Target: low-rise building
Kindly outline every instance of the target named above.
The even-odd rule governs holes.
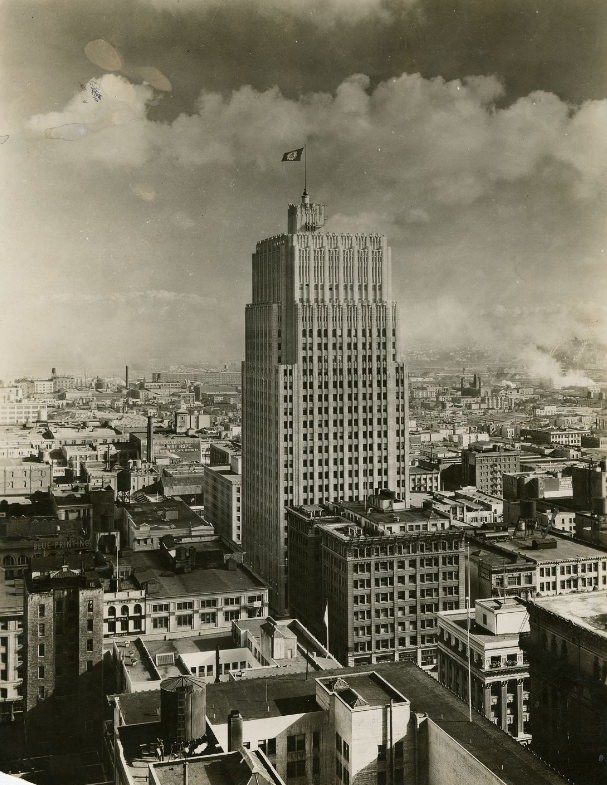
[[[425,492],[423,493],[438,491],[440,488],[440,473],[438,469],[419,466],[411,466],[409,469],[409,488],[411,492]]]
[[[513,598],[493,598],[476,601],[474,608],[438,613],[438,680],[468,703],[468,677],[470,672],[471,699],[472,707],[521,742],[528,743],[531,737],[529,730],[529,671],[526,655],[520,647],[520,634],[529,631],[528,610],[520,600]]]
[[[48,408],[46,404],[40,401],[25,400],[27,401],[0,403],[0,425],[18,425],[36,422],[43,422],[47,420],[48,416]]]
[[[147,550],[151,551],[160,549],[160,540],[167,535],[175,537],[192,537],[198,535],[202,537],[213,535],[212,527],[179,498],[160,498],[156,501],[137,501],[123,504],[123,520],[121,526],[123,541],[126,547],[135,551]]]
[[[230,630],[233,620],[268,616],[268,588],[239,562],[239,554],[234,554],[219,537],[205,544],[198,543],[195,565],[191,565],[190,544],[175,545],[175,557],[180,558],[179,548],[183,548],[183,559],[186,566],[177,570],[175,559],[171,560],[170,549],[151,551],[121,551],[119,559],[120,581],[119,592],[126,592],[132,589],[143,590],[144,594],[129,596],[129,603],[120,599],[104,603],[104,633],[106,637],[139,633],[148,637],[163,637],[168,634],[190,636],[194,633],[207,634]]]
[[[52,469],[50,465],[36,460],[22,460],[11,458],[0,458],[0,496],[29,495],[41,491],[47,493],[52,484]]]
[[[553,445],[577,447],[581,447],[581,441],[583,436],[588,436],[590,432],[589,429],[579,428],[554,427],[540,428],[527,428],[521,427],[521,438],[526,438],[538,445]]]
[[[589,592],[607,588],[607,552],[561,536],[548,536],[541,532],[518,531],[513,536],[494,541],[482,540],[477,537],[470,537],[470,562],[472,599],[494,596],[503,593],[510,595],[517,594],[525,598],[532,598],[538,593],[543,596],[579,592]]]

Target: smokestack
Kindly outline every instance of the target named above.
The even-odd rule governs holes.
[[[150,414],[147,419],[147,453],[146,457],[148,462],[151,463],[153,458],[153,418]]]
[[[129,386],[129,367],[127,364],[125,367],[125,387],[128,392]]]
[[[228,716],[228,751],[237,751],[242,747],[243,741],[243,717],[237,709],[233,709]]]

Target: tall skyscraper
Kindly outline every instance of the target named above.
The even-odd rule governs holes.
[[[271,607],[279,611],[287,609],[287,533],[285,507],[333,501],[363,500],[376,489],[393,489],[402,499],[408,497],[408,408],[406,371],[399,352],[398,307],[392,302],[390,249],[383,234],[340,234],[324,232],[325,206],[311,203],[305,190],[299,205],[288,205],[288,232],[259,242],[252,259],[252,302],[246,309],[243,381],[243,545],[248,563],[269,582]]]

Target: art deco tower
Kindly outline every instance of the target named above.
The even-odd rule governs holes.
[[[252,302],[246,308],[243,390],[243,543],[247,562],[269,583],[271,607],[281,612],[289,606],[286,591],[287,560],[285,506],[318,504],[327,500],[363,500],[376,488],[389,488],[402,498],[408,496],[408,408],[406,371],[399,354],[398,308],[391,300],[390,250],[385,237],[378,234],[338,234],[321,232],[325,222],[325,206],[311,203],[305,190],[300,204],[288,207],[288,233],[258,242],[252,261]]]

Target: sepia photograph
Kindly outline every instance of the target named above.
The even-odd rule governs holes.
[[[0,784],[63,785],[545,785],[605,785],[607,766],[607,3],[597,0],[0,0],[0,221]]]

